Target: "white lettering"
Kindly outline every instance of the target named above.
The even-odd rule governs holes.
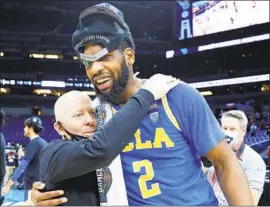
[[[110,43],[110,39],[102,35],[91,35],[89,36],[88,36],[82,39],[78,44],[80,46],[84,44],[85,42],[93,40],[104,40],[107,44]]]
[[[98,169],[97,171],[96,169],[97,179],[98,185],[99,193],[104,193],[103,184],[103,170],[102,169]]]

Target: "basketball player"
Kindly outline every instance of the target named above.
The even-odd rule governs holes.
[[[236,154],[236,156],[247,178],[252,193],[253,205],[257,205],[262,194],[263,190],[264,182],[266,171],[266,166],[261,156],[255,151],[250,147],[244,143],[244,135],[245,137],[248,121],[246,116],[243,111],[236,110],[232,110],[223,114],[221,121],[222,127],[224,131],[228,136],[232,138],[230,141],[231,147]],[[216,173],[214,167],[210,167],[207,172],[207,176],[209,181],[210,182],[219,201],[219,205],[228,205],[227,201],[221,190],[216,177]]]
[[[123,193],[127,190],[128,205],[219,205],[215,195],[201,168],[200,155],[205,155],[213,162],[220,185],[230,205],[252,205],[251,192],[244,174],[235,156],[224,138],[225,136],[205,100],[198,91],[187,84],[182,82],[171,90],[168,94],[154,104],[150,112],[145,116],[131,141],[121,154],[122,163],[126,188],[122,188]],[[88,77],[95,86],[98,97],[97,102],[106,109],[106,114],[115,113],[128,101],[130,97],[140,89],[144,81],[133,77],[133,65],[135,61],[135,48],[132,36],[121,11],[109,4],[104,3],[88,8],[80,14],[78,27],[73,36],[72,41],[74,49],[84,65]],[[36,183],[32,196],[35,204],[50,205],[56,204],[53,196],[59,196],[56,191],[49,194],[38,192]]]
[[[42,125],[42,122],[40,118],[36,116],[34,116],[25,120],[24,126],[24,136],[29,138],[30,140],[29,144],[27,146],[26,150],[25,155],[17,169],[16,169],[14,173],[2,190],[2,194],[3,196],[7,194],[12,186],[14,185],[15,181],[19,179],[23,173],[24,179],[24,189],[25,193],[24,196],[24,200],[26,201],[28,197],[28,192],[32,187],[33,183],[39,180],[39,158],[41,150],[47,145],[47,143],[44,139],[39,136],[40,132],[44,129]]]

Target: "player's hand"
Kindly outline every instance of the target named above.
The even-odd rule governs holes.
[[[3,187],[1,191],[1,195],[4,196],[10,191],[10,187],[6,185],[6,186]]]
[[[59,198],[58,197],[64,194],[64,191],[60,190],[45,192],[41,192],[39,191],[45,188],[45,184],[40,182],[34,182],[33,185],[30,195],[31,193],[31,204],[37,206],[55,206],[66,203],[68,201],[67,198],[63,197]]]
[[[181,81],[171,76],[159,74],[155,74],[157,75],[154,75],[147,80],[145,82],[142,86],[142,88],[147,90],[150,91],[153,95],[155,100],[157,100],[163,97],[168,91],[174,87]]]

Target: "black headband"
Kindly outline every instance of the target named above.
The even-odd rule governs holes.
[[[108,53],[113,51],[117,49],[120,45],[121,41],[125,39],[126,36],[130,35],[130,31],[127,25],[124,20],[122,12],[115,7],[111,5],[106,3],[102,3],[92,7],[87,8],[80,14],[79,18],[79,22],[76,30],[72,36],[72,45],[75,52],[79,57],[81,59],[91,61],[95,61],[102,57]],[[87,55],[82,53],[82,48],[87,44],[101,44],[104,48],[96,54]]]

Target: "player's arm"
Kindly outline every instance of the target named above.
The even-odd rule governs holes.
[[[176,110],[175,115],[182,128],[184,135],[189,139],[191,144],[196,150],[199,155],[206,155],[213,164],[215,168],[221,188],[227,200],[230,205],[252,205],[252,201],[250,189],[244,173],[239,164],[234,154],[227,143],[226,144],[225,136],[218,122],[214,116],[206,101],[198,91],[186,83],[181,83],[171,91],[173,92],[169,94],[177,100],[170,102]],[[174,97],[179,97],[178,99]]]
[[[55,151],[49,163],[50,163],[48,171],[49,173],[46,177],[47,181],[51,183],[56,183],[60,181],[79,176],[84,174],[109,165],[117,155],[119,155],[124,148],[129,142],[143,118],[148,113],[150,106],[154,100],[154,96],[148,91],[141,88],[138,93],[131,97],[127,104],[117,113],[99,130],[93,135],[92,139],[73,142],[69,141],[63,142],[60,148]],[[51,153],[47,146],[46,150],[42,151],[41,158],[41,167],[42,165],[42,159],[46,159],[46,153]]]
[[[214,148],[209,151],[206,155],[212,162],[214,166],[220,186],[230,206],[231,205],[251,205],[253,204],[251,192],[245,175],[234,153],[228,145],[226,141],[222,140],[221,142],[217,144]]]

